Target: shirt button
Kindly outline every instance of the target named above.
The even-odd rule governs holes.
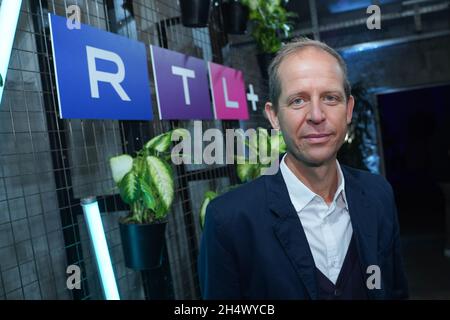
[[[338,289],[335,289],[334,292],[334,296],[338,296],[337,297],[341,295],[342,293],[342,291]]]

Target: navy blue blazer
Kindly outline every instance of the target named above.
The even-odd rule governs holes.
[[[277,174],[260,177],[216,198],[208,205],[198,261],[198,269],[201,291],[203,299],[317,299],[318,295],[314,260],[299,218],[290,200],[280,169]],[[369,265],[378,265],[381,272],[381,289],[366,289],[370,299],[403,299],[408,297],[407,283],[400,253],[400,241],[396,207],[391,186],[382,176],[341,165],[345,180],[345,189],[352,226],[355,234],[361,268],[365,273]],[[372,274],[368,273],[363,282]]]

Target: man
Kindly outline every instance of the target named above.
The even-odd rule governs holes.
[[[287,146],[287,152],[283,157],[277,174],[263,176],[215,199],[208,205],[199,258],[199,274],[202,296],[206,299],[398,299],[407,297],[407,286],[400,254],[400,242],[396,208],[391,187],[383,177],[340,165],[336,158],[337,153],[344,141],[348,125],[351,121],[354,102],[350,92],[345,62],[334,50],[323,43],[306,39],[299,39],[284,46],[274,59],[269,69],[270,102],[265,104],[265,111],[273,128],[281,130]]]

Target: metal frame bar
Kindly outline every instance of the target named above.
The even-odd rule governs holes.
[[[422,15],[450,9],[450,1],[445,1],[445,2],[437,4],[421,7],[418,11],[413,9],[409,9],[404,11],[400,13],[387,13],[382,16],[383,21],[386,21],[404,18],[407,17],[413,17],[417,15]],[[320,32],[333,31],[352,27],[366,24],[367,19],[365,16],[364,18],[351,20],[351,21],[340,22],[319,26],[318,29],[319,35]],[[309,34],[314,34],[314,27],[309,28],[305,28],[296,30],[293,31],[291,38]],[[229,44],[231,47],[236,48],[243,47],[255,44],[254,40],[248,40]],[[289,40],[288,38],[283,40]]]
[[[67,142],[64,135],[59,133],[66,130],[65,122],[57,117],[56,110],[58,110],[57,101],[51,99],[50,95],[43,95],[49,141],[51,149],[52,163],[58,201],[58,206],[60,211],[62,231],[65,245],[67,265],[79,264],[82,273],[81,290],[71,290],[73,300],[80,300],[89,295],[89,289],[87,279],[85,272],[83,254],[81,246],[79,229],[77,227],[76,218],[78,214],[82,214],[82,209],[79,200],[74,197],[71,177]],[[48,4],[47,0],[30,0],[30,9],[33,15],[32,19],[36,31],[35,36],[36,46],[39,52],[47,52],[46,56],[40,55],[38,57],[41,81],[44,92],[53,92],[53,96],[56,96],[56,91],[55,82],[53,69],[53,65],[48,59],[51,49],[49,26],[45,26],[43,19],[47,18]]]
[[[320,41],[320,29],[318,20],[318,16],[316,4],[316,0],[309,0],[310,16],[311,16],[312,28],[314,39]]]
[[[446,10],[450,7],[450,1],[445,1],[445,2],[438,4],[421,7],[421,8],[417,10],[413,9],[409,9],[399,13],[387,13],[382,15],[382,20],[385,21],[393,20],[408,17],[413,17],[418,14],[421,15]],[[367,17],[364,18],[330,24],[319,26],[319,32],[333,31],[366,24]],[[311,28],[305,28],[293,32],[293,37],[298,36],[306,34],[310,34],[315,31]]]

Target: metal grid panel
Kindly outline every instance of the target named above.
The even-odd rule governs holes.
[[[149,45],[153,44],[207,60],[225,64],[243,70],[247,83],[253,83],[257,91],[265,91],[265,83],[261,82],[255,58],[243,62],[242,54],[226,46],[227,37],[221,31],[220,13],[217,8],[213,11],[209,28],[189,29],[180,25],[178,1],[132,1],[132,12],[123,9],[121,0],[81,0],[77,1],[49,0],[24,0],[8,73],[8,78],[0,111],[0,299],[102,299],[97,271],[79,202],[83,196],[97,195],[121,297],[125,299],[140,299],[148,297],[143,285],[152,280],[141,274],[125,268],[117,220],[127,209],[113,190],[114,185],[109,173],[108,160],[111,156],[139,149],[145,141],[155,135],[175,127],[183,127],[193,130],[191,121],[155,121],[62,120],[58,118],[58,109],[48,24],[47,11],[64,16],[66,7],[74,3],[82,9],[82,22],[101,29],[121,34]],[[198,220],[198,210],[204,191],[237,182],[233,166],[215,165],[174,166],[176,174],[176,200],[170,213],[166,242],[165,264],[160,271],[167,297],[182,299],[198,299],[199,293],[196,265],[200,235]],[[66,286],[66,267],[71,264],[79,265],[83,272],[82,290],[69,291]],[[214,127],[222,129],[245,126],[237,121],[202,121],[203,130]],[[252,127],[263,122],[262,112],[251,112],[252,121],[245,125]],[[154,81],[151,81],[152,102],[157,115]],[[148,60],[150,80],[153,74]]]

